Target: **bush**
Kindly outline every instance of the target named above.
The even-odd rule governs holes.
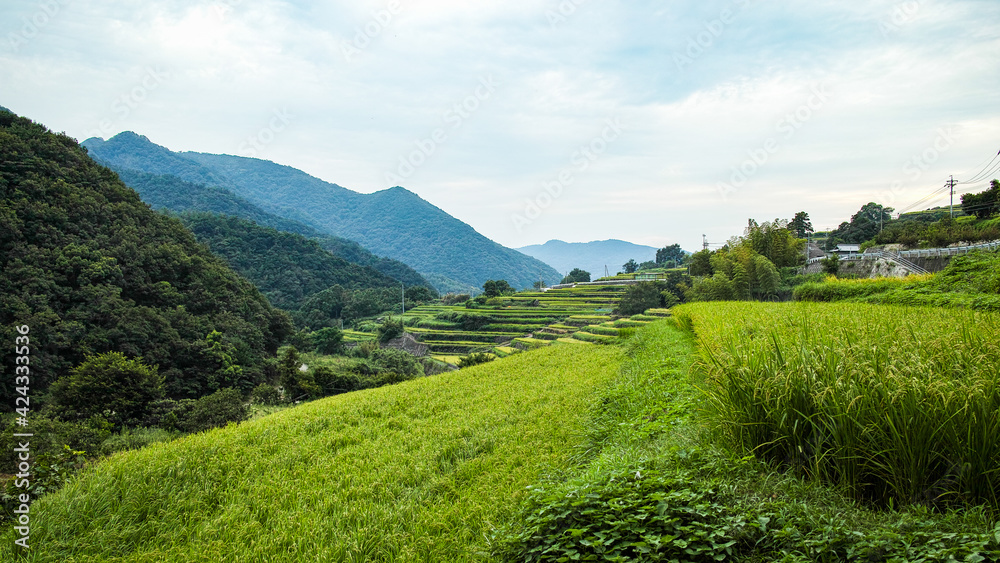
[[[395,321],[390,316],[384,323],[380,325],[376,331],[377,339],[380,343],[385,343],[402,336],[404,330],[402,320]]]
[[[118,434],[114,434],[102,443],[99,450],[102,455],[109,455],[121,451],[139,449],[153,443],[172,441],[181,435],[175,431],[171,431],[160,428],[137,428],[124,430]]]
[[[327,327],[313,332],[310,336],[316,352],[327,355],[333,355],[341,353],[343,349],[343,332],[337,328]]]
[[[820,261],[823,271],[825,274],[837,276],[840,268],[840,260],[839,256],[835,254],[832,254]]]
[[[249,412],[240,395],[235,389],[226,388],[194,401],[190,412],[180,425],[186,432],[196,432],[226,425],[230,422],[239,422],[247,419]]]
[[[280,404],[282,400],[281,394],[274,386],[264,383],[262,383],[255,388],[254,388],[251,394],[251,403],[260,405],[271,406]]]
[[[84,421],[68,422],[54,419],[41,415],[36,415],[30,419],[30,431],[34,435],[31,440],[31,452],[33,456],[56,455],[63,451],[67,446],[73,450],[94,453],[99,451],[102,443],[112,435],[112,425],[98,415]],[[15,419],[11,416],[3,426],[3,430],[0,434],[0,473],[16,474],[16,455],[13,449],[17,447],[13,434],[22,431],[15,424]]]
[[[474,353],[460,358],[458,365],[459,368],[465,368],[489,362],[495,360],[496,358],[493,354],[485,353]]]
[[[95,415],[101,415],[118,428],[125,426],[135,426],[139,424],[149,404],[163,397],[163,378],[158,374],[156,366],[148,366],[139,359],[131,360],[116,351],[89,357],[66,376],[56,381],[51,388],[52,411],[59,413],[60,418],[71,420],[87,419]]]

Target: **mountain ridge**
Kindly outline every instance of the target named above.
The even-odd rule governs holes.
[[[356,241],[374,252],[407,263],[427,278],[440,291],[478,292],[487,279],[505,279],[516,288],[527,288],[540,278],[550,285],[561,280],[560,273],[544,262],[494,242],[414,193],[399,186],[371,194],[362,194],[312,176],[291,167],[263,160],[227,155],[191,152],[175,153],[129,131],[108,139],[88,139],[82,144],[98,157],[113,164],[145,172],[175,175],[185,180],[226,188],[270,213],[299,221],[322,232]]]
[[[574,268],[580,268],[592,274],[592,280],[604,276],[605,265],[612,276],[621,270],[623,264],[632,259],[639,263],[655,259],[657,248],[616,239],[597,241],[569,243],[555,238],[543,244],[530,245],[518,248],[520,252],[530,255],[551,265],[565,275]]]

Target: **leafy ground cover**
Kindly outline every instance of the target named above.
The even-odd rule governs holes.
[[[466,561],[484,559],[491,548],[485,540],[495,527],[509,525],[526,486],[550,472],[565,468],[585,438],[584,422],[597,388],[615,373],[621,355],[615,347],[563,346],[514,356],[467,369],[392,386],[328,398],[234,426],[111,457],[84,472],[57,492],[32,505],[31,551],[15,548],[10,530],[0,541],[0,559],[7,561],[427,561]]]

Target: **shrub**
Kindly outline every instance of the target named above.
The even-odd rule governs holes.
[[[313,332],[311,336],[315,351],[321,354],[329,355],[333,355],[341,353],[343,348],[343,332],[337,328],[327,327]]]
[[[485,353],[474,353],[460,358],[458,365],[459,368],[465,368],[489,362],[495,360],[496,358],[493,354]]]
[[[376,331],[377,339],[380,343],[385,343],[402,336],[404,330],[402,320],[393,320],[390,316],[385,322],[380,325]]]
[[[132,360],[117,352],[109,352],[104,354],[89,356],[67,376],[56,381],[51,388],[52,411],[59,413],[60,418],[71,420],[86,419],[100,414],[117,427],[138,425],[148,405],[163,396],[163,378],[158,374],[156,366],[149,366],[138,359]]]
[[[247,419],[249,412],[240,395],[235,389],[226,388],[194,401],[190,412],[181,424],[183,429],[188,432],[196,432],[226,425],[230,422],[239,422]]]
[[[251,396],[251,403],[260,405],[271,406],[277,405],[281,403],[281,393],[272,385],[266,383],[262,383],[253,389]]]

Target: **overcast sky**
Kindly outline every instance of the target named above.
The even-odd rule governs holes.
[[[679,242],[686,250],[699,250],[704,233],[713,244],[741,233],[749,217],[762,221],[808,211],[816,228],[834,227],[870,200],[901,210],[942,187],[952,173],[960,181],[972,178],[1000,149],[1000,9],[998,0],[905,1],[597,0],[388,0],[366,1],[5,0],[0,6],[0,105],[82,140],[132,130],[169,149],[254,156],[289,165],[353,190],[370,193],[400,184],[502,244],[515,247],[556,239],[577,242],[615,238],[656,246]],[[986,189],[986,181],[959,186],[965,191]],[[946,194],[930,203],[948,203]]]

